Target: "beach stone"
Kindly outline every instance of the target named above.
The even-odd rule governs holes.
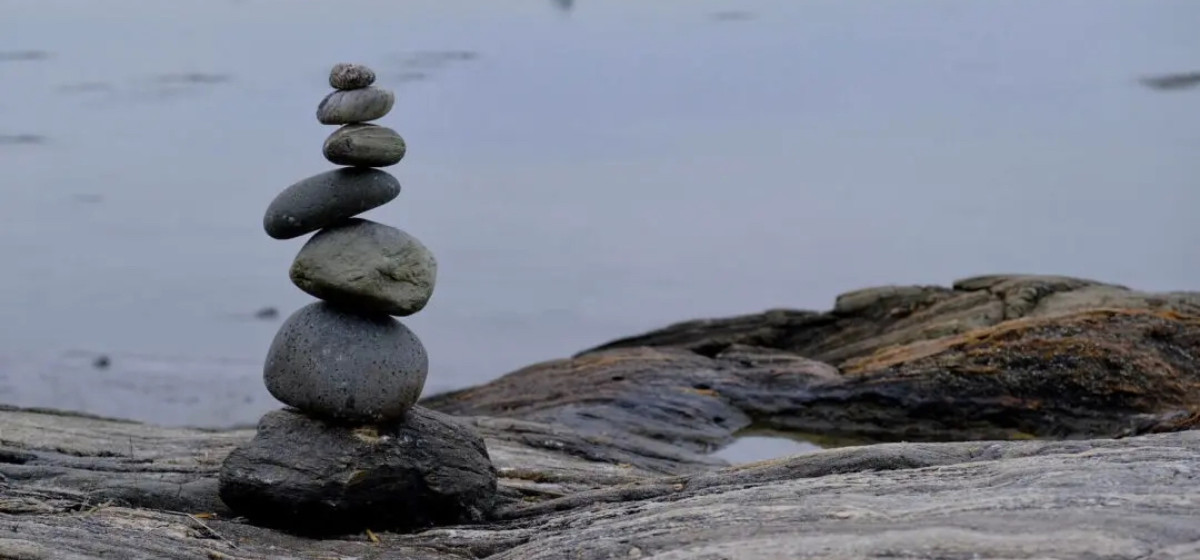
[[[435,288],[437,265],[435,257],[417,238],[398,229],[368,220],[355,218],[320,231],[303,246],[295,258],[290,270],[290,277],[296,286],[313,296],[346,308],[358,309],[364,312],[403,316],[411,315],[423,309],[430,299]]]
[[[384,171],[368,168],[340,168],[312,176],[295,183],[277,195],[268,207],[263,220],[263,226],[268,235],[277,239],[290,239],[309,233],[385,204],[398,196],[401,188],[396,178]]]
[[[358,422],[391,420],[403,416],[419,398],[427,375],[428,359],[425,348],[415,334],[397,320],[382,314],[368,315],[339,308],[324,302],[314,302],[296,311],[283,323],[270,346],[264,366],[264,380],[267,390],[279,401],[314,416]]]
[[[330,72],[329,81],[330,86],[339,90],[349,90],[365,88],[371,85],[375,82],[376,76],[373,70],[363,65],[347,63],[340,63],[335,65]]]
[[[327,160],[338,165],[369,167],[384,167],[394,165],[401,161],[406,152],[406,144],[402,137],[391,128],[370,124],[350,124],[342,127],[331,134],[324,143],[323,152]]]
[[[371,86],[350,90],[336,90],[324,98],[319,105],[317,112],[317,118],[320,123],[329,125],[340,124],[348,124],[375,120],[388,114],[392,108],[395,100],[394,93],[390,90]]]
[[[336,425],[289,410],[271,411],[261,418],[254,438],[228,455],[219,472],[219,495],[225,504],[254,523],[303,533],[327,535],[373,530],[407,531],[439,525],[474,523],[487,519],[496,502],[497,474],[481,436],[452,417],[416,406],[402,419],[376,425]]]

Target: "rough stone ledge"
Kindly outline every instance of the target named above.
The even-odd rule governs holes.
[[[22,463],[0,462],[0,557],[50,559],[117,557],[133,559],[235,558],[256,559],[313,558],[511,559],[608,558],[961,558],[1186,558],[1200,549],[1200,430],[1101,440],[881,444],[840,449],[682,475],[654,476],[634,468],[581,460],[550,449],[526,447],[494,425],[489,440],[501,472],[519,470],[525,474],[500,483],[522,495],[525,482],[543,477],[550,485],[568,481],[556,497],[541,493],[510,500],[493,521],[477,525],[433,529],[414,534],[374,534],[331,540],[308,540],[256,527],[203,507],[205,499],[175,501],[182,509],[167,508],[166,486],[193,487],[192,497],[215,491],[213,459],[251,434],[161,430],[136,424],[9,410],[0,415],[0,427],[48,425],[47,438],[30,429],[0,434],[6,449],[20,449]],[[89,435],[101,440],[156,438],[160,452],[147,455],[142,473],[87,469],[86,461],[128,463],[131,458],[105,454]],[[157,469],[180,461],[196,469],[187,477]],[[86,462],[55,466],[66,455]],[[529,431],[535,426],[523,422],[513,431]],[[112,493],[117,486],[141,490]]]
[[[68,413],[0,407],[0,558],[242,558],[583,559],[966,558],[1195,558],[1200,552],[1200,428],[1200,292],[1152,294],[1103,283],[1060,277],[999,275],[966,279],[946,287],[884,287],[846,293],[829,313],[780,310],[734,318],[685,322],[580,354],[523,368],[485,385],[425,398],[422,405],[460,417],[483,436],[500,478],[500,503],[491,519],[476,525],[309,541],[250,525],[232,515],[217,497],[216,472],[228,452],[254,435],[251,430],[178,430]],[[734,467],[708,454],[747,429],[764,427],[822,438],[837,449]],[[894,441],[875,445],[849,445],[856,441]]]

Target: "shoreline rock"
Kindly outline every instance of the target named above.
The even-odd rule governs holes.
[[[218,470],[229,453],[251,441],[256,432],[171,429],[69,414],[0,408],[0,518],[17,540],[0,539],[0,554],[40,554],[45,557],[243,558],[395,556],[420,560],[602,558],[715,559],[952,557],[1057,558],[1189,558],[1200,554],[1200,381],[1200,293],[1150,294],[1083,280],[1030,276],[972,278],[951,288],[879,289],[842,297],[832,312],[784,311],[681,323],[566,358],[529,366],[480,386],[424,398],[419,405],[449,415],[483,437],[497,476],[496,510],[487,521],[404,533],[380,532],[314,541],[251,525],[236,517],[218,497]],[[749,427],[763,425],[822,434],[847,431],[906,442],[859,445],[734,466],[709,454]],[[917,439],[973,439],[959,442],[921,442]]]

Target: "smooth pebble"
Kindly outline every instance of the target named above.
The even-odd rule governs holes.
[[[381,118],[389,113],[393,106],[395,99],[394,93],[390,90],[372,86],[350,90],[337,90],[331,93],[320,102],[317,111],[317,118],[320,123],[330,125],[349,124],[370,121]]]
[[[338,129],[327,138],[323,147],[323,153],[328,161],[340,165],[370,167],[385,167],[394,165],[401,161],[406,152],[406,144],[402,137],[391,128],[370,124],[349,124]]]
[[[325,172],[304,179],[290,186],[277,195],[267,208],[263,221],[264,228],[268,235],[277,239],[291,239],[317,230],[390,202],[399,195],[401,188],[397,179],[388,173],[377,169],[348,167]]]
[[[423,309],[431,298],[436,283],[437,263],[432,253],[415,237],[396,228],[367,220],[352,219],[319,232],[304,245],[295,258],[290,270],[290,278],[297,287],[313,296],[340,306],[369,312],[401,316],[411,315]]]

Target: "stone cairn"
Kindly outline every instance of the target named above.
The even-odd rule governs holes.
[[[289,407],[267,413],[258,423],[256,437],[227,456],[220,471],[220,496],[229,508],[255,523],[305,533],[343,533],[365,529],[398,530],[481,521],[490,511],[496,495],[496,474],[482,439],[467,426],[447,416],[416,406],[427,376],[428,356],[419,338],[396,318],[421,312],[433,294],[436,277],[436,259],[420,241],[402,230],[354,216],[389,203],[402,190],[396,178],[379,168],[398,164],[406,153],[406,143],[394,129],[367,123],[386,116],[394,106],[394,92],[373,85],[376,74],[365,66],[345,63],[334,65],[328,81],[334,89],[317,107],[318,122],[341,126],[324,141],[324,157],[340,167],[302,180],[282,191],[268,207],[262,226],[274,239],[289,239],[316,232],[301,248],[290,269],[290,278],[297,287],[320,300],[299,309],[283,323],[270,347],[264,366],[264,381],[271,395]]]

